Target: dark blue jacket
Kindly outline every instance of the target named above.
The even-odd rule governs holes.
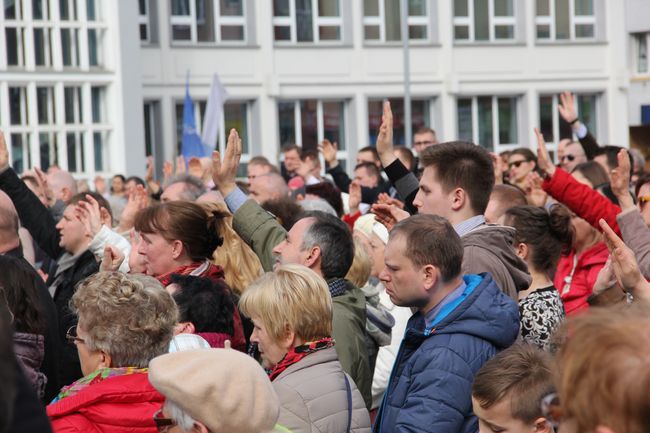
[[[478,275],[467,275],[463,278],[468,286],[456,307],[450,310],[443,308],[436,318],[431,329],[426,329],[424,318],[419,312],[410,318],[373,431],[377,433],[402,432],[471,433],[478,431],[477,420],[472,411],[471,388],[474,376],[485,363],[498,352],[514,343],[519,331],[519,316],[517,304],[500,290],[488,273]]]

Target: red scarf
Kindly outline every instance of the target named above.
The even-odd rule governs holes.
[[[333,339],[328,337],[315,341],[306,343],[291,349],[273,369],[269,375],[271,381],[272,381],[290,366],[298,362],[308,355],[317,351],[329,348],[334,346],[335,342]]]
[[[181,275],[192,275],[210,279],[214,281],[219,279],[223,279],[225,275],[222,267],[211,263],[207,261],[201,262],[196,262],[189,265],[179,267],[171,271],[156,277],[161,284],[166,287],[171,284],[172,274]]]

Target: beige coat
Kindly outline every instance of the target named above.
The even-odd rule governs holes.
[[[295,364],[291,365],[272,382],[274,388],[280,400],[281,407],[278,423],[294,433],[346,433],[348,414],[348,403],[343,370],[338,360],[335,348],[328,348],[310,354]],[[358,433],[370,433],[370,419],[364,401],[353,380],[348,376],[352,392],[352,415],[351,432]]]

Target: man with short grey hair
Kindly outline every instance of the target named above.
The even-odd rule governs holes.
[[[179,201],[181,200],[188,201],[196,201],[200,196],[206,192],[202,181],[197,177],[187,174],[178,174],[171,179],[166,185],[161,196],[161,202]]]

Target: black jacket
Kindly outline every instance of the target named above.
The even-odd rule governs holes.
[[[76,326],[77,318],[70,312],[69,303],[78,283],[99,270],[99,264],[93,254],[89,251],[85,251],[77,259],[73,266],[62,273],[60,282],[53,298],[59,319],[58,334],[62,349],[58,380],[60,386],[68,385],[82,376],[77,352],[75,346],[66,341],[66,332],[72,326]],[[56,228],[56,222],[48,210],[17,175],[11,167],[0,173],[0,188],[11,198],[18,213],[22,226],[28,230],[41,249],[50,257],[55,260],[59,260],[66,252],[59,244],[61,236]],[[48,282],[48,288],[54,280],[54,275],[50,275]]]

